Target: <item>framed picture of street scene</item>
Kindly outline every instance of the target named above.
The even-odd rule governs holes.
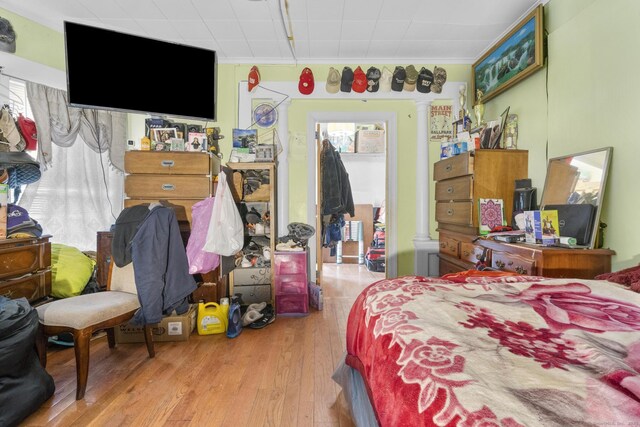
[[[482,102],[485,102],[503,92],[544,66],[543,25],[543,6],[539,5],[516,25],[511,31],[485,53],[472,67],[472,90],[474,105],[478,102],[478,90],[482,91]]]

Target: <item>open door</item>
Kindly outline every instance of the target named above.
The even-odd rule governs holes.
[[[316,173],[316,222],[315,226],[316,230],[316,263],[317,267],[316,278],[316,283],[321,286],[322,278],[322,269],[323,265],[322,254],[323,243],[322,226],[322,217],[321,213],[322,199],[322,175],[320,166],[320,162],[322,146],[322,139],[320,123],[316,123]]]

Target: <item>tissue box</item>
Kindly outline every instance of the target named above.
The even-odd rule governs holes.
[[[164,317],[161,322],[151,329],[154,342],[180,341],[184,341],[188,340],[196,325],[197,319],[197,305],[193,304],[187,312],[182,315],[170,316]],[[143,328],[127,323],[114,328],[115,336],[116,343],[137,343],[145,341]]]

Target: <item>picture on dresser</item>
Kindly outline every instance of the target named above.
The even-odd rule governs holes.
[[[485,235],[495,228],[506,224],[504,218],[504,204],[502,199],[488,199],[480,198],[478,206],[479,210],[479,235]]]
[[[175,128],[155,128],[151,130],[151,137],[152,141],[155,141],[165,143],[170,143],[170,138],[178,138],[177,131]]]
[[[207,139],[206,133],[200,132],[190,132],[188,137],[188,141],[186,145],[186,151],[206,151],[207,147],[206,143]]]

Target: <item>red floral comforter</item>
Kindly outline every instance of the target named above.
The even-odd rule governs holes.
[[[374,283],[360,294],[350,312],[347,328],[347,363],[360,371],[367,385],[370,398],[381,426],[568,426],[637,425],[640,421],[640,294],[631,292],[618,285],[603,281],[576,279],[548,279],[520,276],[500,278],[469,278],[463,283],[425,277],[403,277]]]

